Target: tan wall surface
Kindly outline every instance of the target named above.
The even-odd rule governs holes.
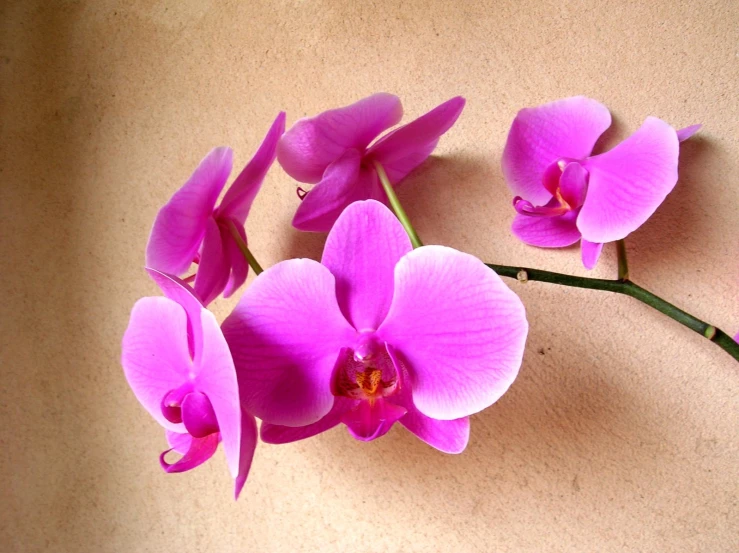
[[[286,109],[289,122],[385,89],[402,97],[408,120],[459,93],[468,99],[467,109],[430,160],[410,177],[400,195],[425,242],[450,245],[489,260],[585,275],[576,249],[545,251],[527,247],[510,236],[511,197],[502,180],[500,157],[508,127],[517,109],[574,94],[593,95],[612,109],[616,123],[607,144],[627,136],[650,114],[679,127],[702,121],[704,130],[681,149],[681,181],[655,216],[628,239],[633,279],[730,332],[739,331],[737,213],[739,206],[739,4],[733,1],[596,2],[559,0],[480,2],[416,0],[396,1],[87,1],[4,1],[0,10],[0,196],[3,305],[0,320],[0,551],[136,552],[151,551],[330,552],[556,552],[560,551],[731,552],[739,545],[739,365],[703,338],[629,298],[537,283],[510,283],[527,305],[531,331],[521,375],[501,401],[473,419],[471,446],[459,457],[438,453],[399,427],[369,445],[354,441],[342,427],[301,444],[260,447],[241,501],[234,503],[223,456],[185,475],[165,475],[157,463],[164,435],[133,398],[119,366],[120,342],[134,300],[157,292],[142,270],[144,247],[155,213],[213,145],[233,145],[238,166],[248,160],[277,111]],[[325,236],[300,234],[288,225],[298,201],[292,181],[275,166],[246,225],[254,251],[266,266],[288,257],[319,255]],[[614,248],[609,246],[593,275],[611,279],[616,272]],[[221,321],[235,302],[219,300],[212,307]]]

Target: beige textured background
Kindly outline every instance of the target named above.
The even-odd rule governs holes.
[[[165,443],[162,432],[133,399],[119,367],[120,341],[134,300],[157,291],[142,270],[144,245],[156,211],[213,145],[232,145],[239,165],[248,160],[278,109],[286,109],[289,121],[383,90],[399,94],[411,119],[457,93],[469,99],[467,109],[431,159],[410,178],[401,195],[424,241],[449,245],[498,263],[517,263],[583,274],[577,250],[543,251],[521,245],[507,232],[513,213],[498,163],[508,127],[517,109],[578,93],[598,98],[611,108],[617,124],[605,143],[613,143],[635,129],[647,115],[658,115],[678,127],[701,121],[706,128],[681,149],[681,181],[653,219],[627,240],[634,279],[732,333],[739,329],[737,219],[739,204],[739,5],[733,1],[586,2],[551,0],[483,2],[424,1],[384,2],[255,1],[4,1],[0,10],[0,195],[3,305],[0,323],[0,551],[129,552],[158,551],[269,552],[562,551],[731,552],[739,545],[739,367],[725,353],[684,328],[628,298],[534,283],[510,283],[527,304],[532,329],[520,378],[500,402],[473,419],[471,444],[462,456],[444,456],[399,428],[370,445],[356,442],[341,428],[301,444],[259,447],[246,492],[235,504],[222,453],[207,465],[184,475],[165,475],[156,460]],[[291,180],[275,167],[268,177],[247,227],[253,249],[266,266],[293,256],[319,256],[324,236],[299,234],[287,224],[298,202]],[[608,249],[594,274],[606,278],[616,274],[614,251]],[[213,307],[221,321],[234,303],[220,300]]]

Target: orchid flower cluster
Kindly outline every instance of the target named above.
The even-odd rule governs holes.
[[[309,438],[343,423],[356,440],[369,441],[385,435],[396,422],[439,451],[458,454],[467,447],[471,416],[493,404],[511,387],[521,367],[528,328],[524,305],[498,274],[544,280],[548,272],[487,265],[472,255],[439,245],[423,246],[393,190],[433,152],[440,138],[455,124],[466,102],[455,97],[417,119],[380,136],[400,122],[403,112],[399,98],[383,93],[298,121],[285,133],[286,114],[279,113],[254,156],[217,203],[232,170],[232,149],[214,148],[156,216],[146,250],[146,270],[164,295],[140,299],[134,306],[122,345],[122,366],[137,400],[164,429],[169,448],[160,455],[160,465],[169,473],[189,471],[210,459],[221,443],[238,497],[246,481],[258,441],[279,445]],[[514,198],[513,234],[529,245],[561,248],[580,241],[584,266],[594,267],[604,243],[621,240],[646,221],[676,184],[680,142],[698,130],[698,125],[678,131],[652,116],[629,138],[608,152],[592,155],[594,144],[611,123],[609,111],[595,100],[576,96],[517,113],[503,153],[503,172]],[[328,233],[321,261],[298,259],[285,260],[263,271],[249,248],[245,225],[249,211],[275,158],[288,175],[311,188],[298,187],[299,204],[292,223],[298,230]],[[250,266],[257,275],[221,326],[207,307],[219,296],[230,297],[245,284]],[[618,281],[630,296],[635,286],[625,276]],[[195,263],[195,274],[185,277]]]

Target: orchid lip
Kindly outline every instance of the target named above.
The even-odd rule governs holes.
[[[535,206],[530,202],[519,197],[515,197],[513,203],[514,208],[519,214],[528,216],[551,217],[562,215],[571,210],[570,206],[563,200],[561,200],[561,195],[557,195],[560,201],[560,205],[556,207],[540,206]]]

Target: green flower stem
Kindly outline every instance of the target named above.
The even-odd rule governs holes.
[[[402,207],[382,165],[378,162],[374,162],[377,173],[381,183],[390,203],[391,207],[406,231],[414,248],[422,247],[423,244],[418,236],[407,215]]]
[[[251,252],[238,231],[233,221],[228,221],[229,230],[237,245],[247,261],[249,265],[256,275],[262,274],[263,269]]]
[[[629,280],[629,273],[627,257],[625,243],[623,239],[616,241],[617,252],[618,266],[618,280],[623,281]]]
[[[627,279],[610,280],[581,277],[535,269],[491,264],[485,264],[500,275],[511,278],[515,278],[521,282],[525,282],[529,280],[544,282],[566,286],[613,292],[630,296],[661,312],[694,331],[700,334],[723,349],[737,361],[739,361],[739,344],[730,336],[720,329],[701,320],[673,305]]]

